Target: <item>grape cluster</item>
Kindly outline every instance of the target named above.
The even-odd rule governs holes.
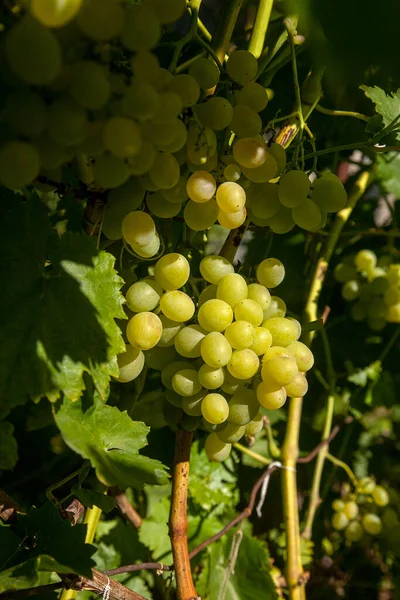
[[[108,191],[107,208],[102,225],[104,234],[112,241],[123,238],[122,221],[129,213],[143,211],[163,220],[179,216],[195,231],[205,230],[217,222],[227,229],[237,228],[248,219],[257,225],[270,227],[275,233],[285,233],[296,225],[312,232],[324,226],[327,213],[339,211],[346,202],[346,193],[338,178],[331,174],[324,174],[311,185],[307,174],[298,170],[286,170],[286,153],[282,146],[264,141],[260,114],[268,105],[268,93],[257,81],[258,61],[249,51],[235,50],[226,62],[226,78],[220,83],[220,67],[210,58],[197,58],[186,71],[175,75],[161,65],[154,50],[162,38],[163,29],[181,18],[186,9],[186,0],[145,0],[135,3],[117,0],[30,0],[28,12],[22,12],[5,34],[4,51],[7,67],[3,74],[5,95],[1,108],[3,127],[0,131],[0,183],[15,190],[33,184],[40,190],[37,178],[43,176],[55,183],[63,180],[62,167],[75,161],[79,163],[83,182],[93,188]],[[133,246],[136,253],[143,257],[155,256],[160,243],[157,236],[146,244],[142,254]],[[69,52],[71,42],[88,50],[85,54]],[[117,69],[115,56],[123,55],[123,69]]]
[[[200,274],[208,285],[202,290],[196,306],[191,296],[181,289],[188,290],[190,268],[187,259],[179,253],[170,253],[162,256],[155,264],[153,276],[135,282],[126,293],[127,306],[133,312],[126,329],[127,344],[125,353],[119,356],[119,381],[127,382],[135,379],[146,365],[161,372],[161,380],[166,390],[166,399],[180,414],[186,416],[186,426],[197,426],[201,422],[209,433],[205,446],[208,457],[214,460],[223,460],[229,455],[232,443],[237,441],[244,435],[253,435],[263,427],[260,406],[272,410],[282,407],[288,397],[303,397],[307,391],[307,382],[304,373],[312,367],[314,358],[310,350],[300,341],[301,327],[297,320],[285,317],[287,307],[279,297],[270,295],[270,291],[282,282],[285,272],[283,264],[278,259],[268,258],[257,267],[257,282],[248,284],[242,275],[235,272],[231,263],[223,257],[214,255],[206,256],[200,263]]]
[[[400,264],[394,264],[390,257],[385,256],[380,261],[372,250],[365,249],[360,251],[354,256],[350,256],[347,260],[340,263],[336,266],[334,274],[337,281],[343,284],[341,292],[345,301],[352,302],[351,313],[353,319],[358,322],[366,319],[369,327],[374,331],[381,331],[387,323],[400,323]]]
[[[332,507],[334,511],[331,522],[333,528],[338,531],[344,531],[344,535],[347,542],[359,542],[366,534],[373,535],[379,535],[382,530],[382,522],[378,513],[380,509],[387,506],[389,502],[389,495],[387,491],[383,486],[377,485],[372,477],[365,477],[359,481],[355,493],[351,493],[347,487],[341,499],[333,500]]]

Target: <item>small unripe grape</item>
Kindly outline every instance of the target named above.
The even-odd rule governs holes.
[[[381,486],[376,486],[373,491],[372,494],[373,499],[376,505],[381,507],[386,506],[389,502],[389,495],[385,488]]]
[[[257,268],[257,278],[260,284],[261,284],[268,288],[273,288],[279,285],[283,281],[285,274],[285,270],[284,266],[280,260],[272,258],[269,258],[262,261]]]
[[[201,355],[206,364],[214,368],[222,367],[228,364],[232,354],[232,348],[228,341],[222,333],[216,332],[211,332],[203,339],[201,346]]]
[[[152,312],[142,312],[133,316],[129,321],[127,326],[126,333],[129,343],[135,348],[142,350],[148,350],[156,345],[160,339],[162,331],[162,324],[160,318]]]
[[[357,517],[359,512],[359,508],[357,503],[353,501],[349,501],[345,503],[345,505],[343,511],[349,520],[353,520]]]
[[[360,286],[357,280],[351,280],[350,281],[346,281],[343,285],[341,290],[341,294],[344,300],[349,301],[353,301],[358,298],[360,291]]]
[[[206,395],[203,400],[201,408],[202,414],[205,420],[212,424],[217,425],[223,423],[227,419],[229,412],[229,406],[226,400],[223,395],[216,393],[212,393]]]
[[[332,517],[332,526],[335,530],[340,531],[344,530],[349,524],[349,520],[346,515],[342,512],[335,512]]]
[[[376,266],[377,262],[377,258],[375,253],[369,250],[365,249],[359,251],[356,255],[354,261],[357,268],[360,271],[371,272]]]
[[[359,489],[360,493],[365,494],[372,494],[372,493],[376,486],[376,484],[373,478],[369,477],[365,477],[359,480]]]
[[[357,521],[356,521],[349,523],[349,524],[345,530],[345,538],[350,542],[356,542],[360,540],[364,534],[364,531],[362,525]]]
[[[378,515],[372,513],[368,513],[363,516],[362,520],[362,524],[366,532],[372,535],[378,535],[382,529],[382,525],[381,520]]]
[[[345,503],[340,499],[335,499],[332,503],[332,507],[335,512],[343,512],[345,505]]]
[[[173,290],[165,293],[160,300],[160,307],[165,316],[172,320],[179,322],[184,322],[189,320],[192,318],[195,311],[195,307],[191,298],[186,294],[178,290]]]

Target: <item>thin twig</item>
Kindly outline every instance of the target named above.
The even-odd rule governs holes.
[[[113,569],[104,571],[104,574],[111,576],[129,572],[134,572],[142,570],[170,571],[173,571],[174,569],[173,565],[165,565],[159,562],[149,562],[145,563],[140,563],[128,565]]]
[[[353,117],[363,121],[368,122],[370,117],[367,116],[355,111],[339,110],[334,110],[325,108],[318,104],[317,104],[315,108],[317,112],[328,115],[335,116]]]
[[[107,493],[114,498],[117,504],[117,506],[122,515],[136,528],[140,527],[142,523],[142,518],[129,501],[127,497],[125,492],[121,491],[119,487],[111,487]]]

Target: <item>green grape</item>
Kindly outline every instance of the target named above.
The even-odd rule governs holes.
[[[264,260],[258,265],[256,274],[258,280],[260,284],[268,288],[273,288],[279,285],[283,280],[285,276],[285,270],[284,266],[280,260],[273,258],[269,258]]]
[[[5,39],[5,51],[8,62],[11,68],[22,81],[34,85],[48,85],[55,79],[61,70],[62,62],[61,50],[57,38],[52,32],[29,15],[25,15],[10,29]]]
[[[154,87],[148,82],[137,82],[133,81],[126,91],[121,101],[121,109],[124,114],[139,121],[144,121],[150,119],[155,116],[160,107],[160,98],[158,93]]]
[[[162,288],[158,285],[156,281],[149,279],[144,279],[134,283],[128,290],[125,297],[127,302],[128,308],[134,312],[146,312],[154,310],[157,306],[163,293]]]
[[[121,40],[123,45],[131,51],[151,50],[159,41],[161,34],[161,26],[158,18],[146,3],[131,5],[126,9],[121,32]]]
[[[372,492],[372,497],[374,501],[377,506],[382,507],[386,506],[389,502],[389,495],[385,488],[381,486],[377,485]]]
[[[285,207],[294,208],[303,204],[307,197],[310,189],[310,182],[306,173],[299,170],[292,170],[281,177],[279,183],[278,188],[279,200]]]
[[[263,363],[264,363],[268,360],[277,356],[283,356],[291,358],[293,358],[293,356],[291,352],[287,348],[279,346],[271,346],[266,352],[263,358]],[[276,385],[274,389],[279,389],[280,385]]]
[[[150,368],[161,371],[163,369],[169,364],[174,361],[176,361],[178,357],[175,350],[173,346],[166,347],[162,347],[158,345],[149,350],[145,353],[145,357],[146,365]]]
[[[168,189],[161,189],[160,192],[162,195],[168,202],[180,204],[180,205],[188,199],[186,188],[187,180],[187,175],[184,174],[180,176],[178,183],[172,188]]]
[[[101,156],[104,152],[104,148],[102,136],[104,125],[104,121],[89,121],[86,126],[86,136],[80,146],[80,151],[91,158],[95,158]]]
[[[228,364],[232,354],[232,348],[227,339],[219,332],[211,332],[206,335],[201,344],[201,355],[205,363],[211,367],[216,368],[222,367]]]
[[[74,18],[81,8],[82,0],[62,0],[61,2],[58,0],[31,0],[31,11],[34,17],[42,24],[47,27],[53,27],[57,28],[63,26]]]
[[[288,397],[296,398],[297,397],[304,397],[307,393],[308,389],[308,385],[306,377],[300,372],[295,375],[290,384],[286,385],[285,387]]]
[[[187,131],[186,126],[182,120],[176,119],[176,127],[172,141],[166,144],[161,143],[158,145],[159,149],[165,152],[170,153],[175,153],[181,150],[184,150],[187,140]],[[180,164],[175,155],[173,156],[177,161],[179,166]]]
[[[96,41],[106,41],[116,37],[120,32],[124,23],[125,15],[124,11],[120,4],[112,0],[85,0],[77,16],[77,23],[85,35]]]
[[[134,245],[145,246],[151,242],[156,232],[154,221],[150,215],[141,211],[134,211],[127,214],[124,218],[122,224],[122,230],[124,239],[132,246]],[[161,286],[161,283],[156,276],[157,281]]]
[[[267,319],[274,317],[284,317],[286,314],[286,305],[284,301],[280,298],[276,296],[271,296],[271,300],[270,304],[267,309],[264,310],[264,318]]]
[[[346,515],[342,512],[335,512],[332,517],[331,523],[333,528],[338,531],[342,531],[342,530],[346,529],[349,524],[349,520]]]
[[[257,112],[245,105],[238,104],[233,109],[233,115],[230,122],[230,129],[241,138],[250,138],[259,134],[262,128],[262,122],[260,117]]]
[[[374,317],[368,316],[367,319],[368,326],[374,331],[378,332],[383,330],[385,328],[387,321],[385,317]]]
[[[257,395],[254,390],[244,389],[239,389],[232,397],[229,402],[229,414],[228,419],[229,423],[240,426],[248,424],[259,412],[259,403],[257,399]]]
[[[269,182],[261,184],[253,184],[246,191],[247,202],[249,201],[253,215],[262,219],[269,219],[278,213],[281,207],[278,196],[278,186]]]
[[[256,327],[254,331],[254,340],[249,348],[259,356],[264,355],[267,350],[271,347],[272,342],[272,338],[271,334],[268,330],[263,327]]]
[[[247,168],[242,165],[242,171],[245,176],[249,180],[254,183],[264,183],[268,182],[276,176],[278,168],[277,163],[275,159],[271,154],[267,152],[266,155],[265,160],[260,166],[253,168]]]
[[[111,152],[115,156],[119,158],[125,158],[137,154],[141,145],[141,134],[140,129],[134,121],[125,117],[115,116],[107,120],[104,126],[103,133],[103,141],[105,148]]]
[[[307,198],[301,205],[292,209],[291,212],[293,220],[298,226],[306,230],[311,232],[316,231],[322,227],[323,219],[323,215],[320,209],[316,203],[311,200]]]
[[[117,355],[117,359],[119,371],[117,381],[126,383],[132,381],[138,377],[143,370],[145,359],[143,352],[135,348],[130,345],[126,345],[126,349],[125,352]]]
[[[40,168],[40,158],[37,149],[31,143],[20,141],[11,141],[0,147],[0,182],[5,186],[12,189],[19,189],[32,183],[39,174]]]
[[[355,255],[354,261],[356,268],[360,271],[370,272],[376,267],[377,263],[377,259],[376,254],[372,251],[365,249],[360,251]]]
[[[263,311],[267,310],[271,304],[271,296],[269,290],[264,286],[257,283],[253,283],[248,286],[248,298],[258,303],[261,307]]]
[[[102,232],[108,239],[115,240],[123,238],[122,227],[122,223],[125,216],[130,212],[134,211],[140,207],[145,195],[145,191],[141,186],[139,180],[132,178],[121,186],[110,191],[108,195],[108,201],[103,221]]]
[[[176,407],[178,408],[182,408],[183,401],[183,397],[178,394],[172,390],[167,389],[166,391],[165,389],[165,398],[171,405]],[[187,399],[186,397],[185,400]]]
[[[87,116],[86,111],[73,100],[66,97],[62,97],[52,103],[48,111],[48,130],[51,137],[60,144],[66,146],[75,146],[81,143],[84,139],[86,132]]]
[[[208,436],[205,443],[205,451],[208,459],[213,461],[220,462],[224,461],[229,455],[231,451],[231,444],[222,442],[217,436],[216,433],[212,432]]]
[[[305,372],[311,369],[314,363],[314,357],[310,349],[303,343],[299,341],[296,341],[288,345],[286,349],[293,355],[296,361],[298,368],[300,372]]]
[[[212,199],[216,190],[216,181],[212,174],[202,170],[196,171],[188,178],[186,188],[187,194],[192,201],[200,203],[206,202]]]
[[[358,281],[356,280],[349,280],[344,283],[341,290],[341,294],[344,300],[349,301],[353,301],[358,298],[360,291],[360,286]]]
[[[246,425],[242,425],[242,426],[227,422],[223,428],[216,432],[217,435],[220,440],[226,443],[234,443],[240,440],[245,434],[246,429]]]
[[[176,361],[170,363],[164,367],[161,371],[161,381],[164,387],[169,390],[174,391],[172,385],[172,380],[174,375],[179,371],[189,369],[193,369],[193,365],[187,361]]]
[[[232,264],[225,258],[221,256],[217,255],[210,255],[203,258],[200,263],[200,272],[203,278],[210,283],[218,285],[221,280],[225,275],[234,273],[234,269]]]
[[[134,55],[131,60],[131,67],[136,81],[141,82],[145,82],[156,83],[159,72],[159,61],[156,55],[146,50],[141,50]]]
[[[362,526],[366,532],[372,535],[378,535],[382,529],[382,525],[381,520],[378,515],[372,513],[368,513],[363,516],[362,521]]]
[[[35,145],[39,153],[41,166],[45,169],[49,170],[53,170],[58,168],[66,162],[68,161],[68,151],[66,148],[59,144],[47,134],[46,134],[35,140]]]
[[[174,339],[175,349],[182,356],[189,358],[196,358],[201,356],[201,345],[206,333],[199,325],[190,325],[180,330]]]
[[[357,542],[363,537],[364,531],[362,526],[359,522],[355,521],[350,523],[349,524],[345,530],[345,537],[347,541],[352,542]]]
[[[388,281],[390,285],[391,286],[399,286],[400,284],[400,265],[398,264],[391,264],[388,269],[387,276]]]
[[[327,212],[337,212],[343,208],[344,208],[347,202],[347,194],[339,178],[329,173],[329,177],[324,175],[313,182],[312,199],[320,208]]]
[[[266,319],[263,323],[262,326],[269,330],[272,336],[272,346],[280,346],[287,347],[298,339],[300,332],[296,323],[287,318],[275,317],[270,319]]]
[[[250,380],[238,379],[234,377],[225,369],[225,377],[223,385],[221,386],[221,390],[227,394],[232,395],[240,389],[244,387]]]
[[[183,16],[186,8],[186,0],[168,0],[168,4],[163,0],[147,0],[147,3],[153,11],[157,16],[162,24],[170,24],[174,23]]]
[[[359,509],[358,504],[354,501],[347,501],[345,503],[343,511],[346,516],[350,521],[356,519],[359,513]]]
[[[203,304],[208,300],[212,299],[216,299],[217,287],[217,285],[211,284],[213,285],[208,285],[200,294],[198,303],[200,307]]]
[[[253,437],[263,429],[264,422],[262,413],[258,413],[245,427],[245,435],[249,437]]]
[[[259,304],[253,300],[247,298],[240,301],[235,305],[234,310],[235,319],[237,320],[248,321],[254,327],[258,327],[262,323],[263,319],[263,310]]]
[[[177,134],[179,125],[178,126],[179,121],[175,116],[161,121],[153,119],[142,123],[141,126],[141,131],[144,137],[149,139],[157,149],[161,150],[165,147],[174,142],[174,140]]]
[[[154,272],[155,278],[159,285],[164,289],[170,291],[179,289],[188,281],[190,273],[190,267],[188,261],[182,254],[176,253],[169,253],[160,258],[156,263]]]
[[[390,323],[400,323],[400,303],[397,303],[386,307],[385,316],[387,322]],[[0,178],[1,180],[1,175]]]
[[[194,417],[199,417],[202,415],[201,408],[204,396],[205,396],[205,390],[201,390],[194,395],[188,396],[182,396],[182,408],[187,415]]]
[[[4,109],[4,118],[9,126],[18,134],[29,137],[35,137],[40,135],[46,127],[47,111],[46,105],[39,94],[28,89],[14,92],[8,95]]]
[[[237,303],[246,298],[248,293],[246,280],[241,275],[234,273],[229,273],[221,278],[218,284],[217,293],[217,298],[229,304],[233,309]]]
[[[243,188],[238,184],[234,182],[225,182],[218,186],[216,194],[216,200],[218,205],[222,211],[229,213],[240,211],[245,206],[246,200],[246,194]]]
[[[160,247],[160,239],[157,233],[156,233],[148,244],[142,246],[132,242],[131,246],[135,253],[139,256],[143,258],[150,258],[158,254]]]
[[[182,420],[184,416],[182,409],[174,406],[168,402],[162,402],[162,414],[166,423],[174,430],[179,426],[181,426]]]
[[[264,380],[270,380],[282,386],[286,386],[290,384],[298,371],[297,363],[294,358],[285,356],[276,356],[263,363],[262,370],[262,376]]]
[[[267,151],[264,142],[256,138],[248,137],[244,137],[237,140],[233,147],[233,154],[234,158],[239,165],[248,169],[251,169],[259,167],[266,161]]]
[[[255,79],[258,71],[258,63],[253,54],[245,50],[237,50],[231,54],[227,62],[226,67],[229,76],[235,81],[243,85],[252,81]]]
[[[70,78],[69,91],[74,100],[80,105],[85,108],[95,110],[100,108],[105,105],[109,98],[110,94],[110,85],[105,75],[104,69],[96,62],[89,60],[82,60],[75,63],[70,69]]]
[[[129,320],[126,331],[127,339],[132,346],[140,350],[148,350],[156,345],[160,341],[162,330],[162,324],[160,318],[152,312],[142,312],[135,315]]]
[[[186,108],[195,105],[199,98],[200,94],[200,88],[199,84],[195,78],[190,75],[184,74],[174,75],[169,87],[169,91],[176,93],[180,98],[184,107]]]
[[[332,503],[332,507],[335,512],[343,512],[345,505],[345,503],[340,499],[335,499]]]
[[[218,67],[212,59],[200,57],[195,60],[190,66],[188,71],[191,76],[195,78],[201,87],[205,90],[212,88],[218,83],[220,77],[220,73]]]
[[[231,123],[234,113],[234,109],[229,101],[224,98],[215,96],[210,98],[207,102],[196,105],[195,110],[196,115],[201,123],[215,131],[223,130]]]
[[[99,188],[108,189],[118,188],[128,180],[130,176],[130,171],[128,166],[122,159],[110,154],[106,154],[97,157],[93,165],[93,174],[96,184]]]
[[[202,328],[209,332],[222,332],[232,323],[233,317],[233,312],[231,306],[226,302],[220,299],[210,299],[200,306],[198,314],[198,321]],[[206,363],[208,361],[204,359]]]
[[[265,89],[259,84],[255,82],[249,82],[244,85],[240,90],[236,91],[235,97],[238,104],[245,105],[249,107],[253,110],[257,112],[261,112],[267,106],[268,100],[268,96]]]
[[[221,424],[226,421],[229,413],[229,406],[226,400],[223,395],[216,393],[210,393],[205,396],[202,403],[201,408],[202,415],[204,419],[208,422],[212,424],[217,425]]]
[[[239,166],[235,164],[229,164],[225,167],[224,172],[224,176],[227,181],[237,182],[240,179],[241,175],[241,171]]]
[[[164,315],[168,317],[168,318],[177,322],[184,322],[189,320],[192,318],[195,311],[195,307],[191,298],[183,292],[178,290],[173,290],[165,293],[160,300],[160,308]]]
[[[295,225],[292,215],[292,211],[287,208],[283,207],[274,215],[268,221],[268,225],[273,232],[278,234],[282,234],[287,233],[293,229]]]
[[[171,72],[164,68],[160,67],[157,72],[156,77],[152,82],[156,88],[160,92],[167,92],[170,84],[173,79],[173,76]]]
[[[286,166],[286,152],[284,148],[280,144],[276,143],[271,143],[268,147],[268,151],[273,157],[277,163],[278,169],[276,175],[280,175],[284,170]]]
[[[234,212],[226,212],[222,210],[219,210],[218,215],[218,221],[220,225],[226,229],[234,229],[239,227],[245,222],[247,215],[246,208],[243,208],[238,211]]]
[[[194,395],[200,392],[202,388],[198,378],[198,372],[194,369],[185,369],[177,371],[173,376],[172,379],[172,387],[175,392],[185,397]]]
[[[376,295],[380,295],[385,293],[388,289],[389,285],[386,275],[387,273],[377,274],[375,270],[374,274],[374,278],[370,284],[371,293]]]
[[[373,478],[371,477],[364,477],[359,480],[359,484],[358,491],[362,494],[364,494],[371,495],[376,486],[376,484]]]
[[[184,219],[187,226],[194,231],[201,231],[209,228],[214,224],[218,217],[218,206],[215,200],[213,199],[205,203],[193,202],[191,199],[186,205],[184,211]]]
[[[216,154],[217,144],[216,136],[213,130],[208,127],[203,127],[193,121],[189,126],[188,130],[187,147],[187,154],[188,160],[196,165],[202,165],[204,170],[204,165],[210,157]]]
[[[181,205],[171,203],[165,200],[159,191],[147,196],[146,201],[147,207],[152,214],[157,217],[165,219],[169,219],[179,214],[181,209]]]
[[[384,527],[387,529],[397,528],[400,524],[398,515],[396,511],[392,508],[387,508],[383,513],[382,518],[382,522]]]
[[[261,382],[257,388],[257,398],[260,405],[269,410],[276,410],[280,408],[285,404],[287,397],[287,393],[284,387],[271,391],[269,386],[265,382]]]
[[[340,263],[335,266],[334,272],[334,276],[336,280],[341,283],[344,283],[348,281],[353,280],[358,277],[357,270],[352,266],[345,263]]]
[[[258,371],[260,361],[257,355],[250,349],[247,348],[242,350],[235,350],[232,354],[231,358],[227,366],[229,372],[238,379],[247,379],[253,377]]]
[[[200,368],[198,373],[200,382],[203,387],[209,389],[213,390],[221,387],[224,382],[224,372],[222,368],[211,367],[207,364],[203,364]]]
[[[226,328],[225,332],[225,336],[232,347],[232,348],[241,350],[250,347],[253,343],[255,339],[255,331],[254,326],[250,323],[244,320],[239,320],[232,323]]]

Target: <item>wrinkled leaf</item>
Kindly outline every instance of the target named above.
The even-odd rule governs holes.
[[[96,506],[100,508],[103,512],[108,513],[116,506],[116,502],[114,498],[103,493],[98,492],[77,486],[74,486],[71,491],[71,492],[75,494],[82,504],[86,507],[91,507]]]
[[[383,125],[386,127],[400,114],[400,89],[396,92],[389,95],[383,90],[377,86],[374,87],[362,85],[361,88],[369,99],[370,98],[375,105],[375,109],[378,114],[382,116]],[[400,134],[398,133],[396,137],[400,140]]]

